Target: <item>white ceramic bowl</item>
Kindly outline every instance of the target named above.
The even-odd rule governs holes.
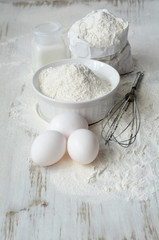
[[[86,59],[66,59],[53,62],[41,68],[34,74],[32,84],[33,88],[36,93],[38,97],[38,108],[41,116],[43,116],[48,122],[55,116],[59,114],[67,111],[74,112],[78,113],[87,119],[88,123],[91,124],[95,123],[103,119],[108,111],[111,107],[114,101],[114,95],[116,91],[120,81],[120,77],[117,71],[112,67],[102,62],[94,60]],[[77,63],[82,64],[86,66],[92,70],[97,76],[107,80],[111,83],[112,89],[109,93],[103,96],[93,99],[85,101],[78,102],[74,102],[57,100],[50,98],[46,96],[40,92],[39,83],[39,75],[41,71],[49,67],[54,67],[71,63]]]

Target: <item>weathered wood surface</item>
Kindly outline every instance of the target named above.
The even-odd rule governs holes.
[[[96,196],[89,197],[90,194],[78,196],[61,192],[51,181],[51,170],[48,168],[41,168],[33,165],[29,156],[30,147],[35,134],[31,132],[22,126],[17,118],[10,117],[11,110],[16,103],[16,99],[25,90],[24,78],[30,74],[31,70],[31,47],[30,43],[32,35],[32,28],[39,23],[51,20],[55,20],[60,22],[66,27],[91,10],[95,8],[107,7],[115,13],[128,19],[133,30],[129,33],[131,37],[138,33],[138,37],[133,37],[131,42],[135,57],[138,58],[143,68],[147,68],[147,73],[151,81],[152,74],[157,73],[159,60],[159,47],[158,42],[159,38],[158,17],[159,2],[157,1],[145,1],[109,1],[84,3],[57,8],[43,4],[39,6],[26,4],[20,4],[0,3],[0,103],[1,101],[0,141],[0,240],[58,240],[62,239],[69,240],[117,240],[124,239],[155,240],[159,239],[159,193],[155,192],[147,201],[141,201],[134,199],[130,201],[120,198],[100,199]],[[150,40],[144,41],[145,38]]]

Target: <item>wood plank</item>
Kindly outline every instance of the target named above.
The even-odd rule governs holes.
[[[150,126],[151,134],[147,133],[143,125],[141,130],[144,137],[153,137],[156,141],[156,146],[152,145],[151,140],[148,139],[145,146],[141,144],[139,148],[134,148],[123,154],[130,160],[134,151],[144,152],[139,157],[139,162],[147,154],[150,158],[147,164],[152,170],[153,176],[157,176],[158,166],[158,136],[157,132],[159,124],[158,113],[154,112],[159,100],[148,94],[150,90],[154,93],[158,86],[158,71],[159,53],[157,48],[158,24],[158,12],[159,2],[154,0],[151,4],[147,1],[134,1],[130,3],[122,1],[108,1],[81,3],[59,7],[43,5],[38,6],[20,3],[15,4],[5,3],[0,3],[0,98],[1,105],[0,140],[0,239],[22,240],[57,240],[63,239],[70,240],[121,240],[125,239],[154,240],[159,239],[159,191],[158,178],[149,180],[154,180],[154,193],[148,192],[148,199],[141,200],[136,196],[129,200],[117,193],[111,196],[108,192],[104,195],[90,194],[89,190],[91,186],[78,175],[77,188],[81,188],[81,184],[86,184],[85,192],[77,193],[76,188],[73,193],[66,177],[63,182],[59,183],[53,180],[57,173],[65,174],[64,168],[77,169],[77,165],[73,165],[70,159],[65,160],[65,166],[60,163],[50,168],[41,168],[33,164],[30,158],[30,147],[34,138],[40,131],[45,130],[47,124],[41,121],[41,127],[33,129],[25,112],[20,111],[24,104],[30,113],[34,113],[25,100],[25,96],[31,89],[31,79],[33,73],[31,69],[31,40],[33,27],[43,21],[60,21],[66,29],[77,19],[93,9],[105,7],[126,18],[130,21],[130,39],[136,63],[144,69],[146,74],[141,91],[147,92],[147,98],[140,96],[140,106],[147,100],[147,107],[151,107],[152,115],[145,109],[147,119],[143,118],[143,123],[147,126],[146,121],[153,121],[154,126]],[[100,160],[91,165],[91,169],[101,163],[106,153],[102,150]],[[149,40],[144,38],[150,33]],[[95,127],[94,131],[98,134],[98,129]],[[32,22],[28,20],[33,16]],[[70,178],[72,173],[70,169]],[[64,192],[65,183],[66,187]]]

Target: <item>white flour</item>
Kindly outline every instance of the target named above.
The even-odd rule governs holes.
[[[83,18],[74,23],[68,32],[69,46],[70,51],[73,58],[83,58],[96,59],[107,63],[114,67],[120,74],[125,74],[131,72],[133,69],[133,63],[131,55],[131,49],[130,45],[128,41],[128,30],[129,26],[128,22],[120,18],[113,16],[108,10],[104,9],[98,9],[100,10],[93,11],[87,15]]]
[[[134,15],[132,15],[133,24],[131,40],[133,44],[134,55],[143,66],[146,72],[140,88],[137,94],[138,98],[138,103],[141,115],[141,128],[136,141],[130,148],[126,149],[121,148],[114,144],[105,147],[103,143],[100,139],[100,152],[97,160],[87,166],[82,166],[75,163],[66,155],[63,160],[51,167],[47,168],[47,183],[51,189],[57,188],[57,190],[67,194],[83,195],[96,198],[99,203],[100,197],[105,200],[112,196],[117,197],[121,196],[126,199],[137,199],[146,200],[159,190],[159,131],[159,123],[158,104],[159,100],[158,87],[158,77],[159,73],[158,68],[158,52],[157,44],[159,43],[152,38],[145,38],[145,35],[141,33],[141,25],[134,23]],[[3,42],[2,48],[1,65],[7,73],[8,66],[11,67],[16,61],[20,64],[15,66],[18,73],[16,79],[14,79],[17,85],[12,81],[7,86],[22,86],[22,90],[14,101],[10,108],[10,121],[15,121],[21,130],[23,129],[28,135],[33,137],[48,128],[48,124],[39,117],[36,111],[37,100],[31,87],[32,74],[30,71],[31,67],[28,54],[28,50],[26,42],[26,36],[22,37],[10,38]],[[39,7],[37,14],[32,14],[35,12],[28,12],[26,8],[18,14],[19,22],[24,21],[26,22],[25,26],[28,26],[28,20],[30,19],[30,26],[41,22],[41,14],[43,14],[43,8],[39,14]],[[59,14],[58,8],[53,13],[52,8],[47,8],[45,16],[43,20],[47,21],[49,16],[51,20],[57,20],[65,22],[66,7],[62,9],[65,14]],[[134,73],[127,76],[123,77],[120,85],[118,99],[127,91],[135,77]],[[35,182],[39,181],[39,174],[43,174],[44,170],[34,166],[35,176]],[[91,128],[96,134],[100,138],[100,124]],[[142,24],[143,32],[147,31],[147,19],[147,15],[142,21],[146,24]],[[78,18],[76,13],[73,19],[67,20],[66,24],[70,24]],[[85,14],[91,9],[85,6],[80,11]],[[19,29],[27,32],[31,31],[31,27],[25,28],[21,28],[17,25]],[[32,167],[30,162],[23,165],[26,172],[28,167]],[[152,20],[156,23],[154,30],[150,33],[153,35],[157,28],[156,18]],[[77,13],[79,9],[73,6],[72,12]],[[12,49],[12,56],[8,54],[8,49]],[[28,34],[28,44],[31,40],[31,36]],[[66,17],[70,17],[70,7]],[[38,16],[35,21],[32,16]],[[6,61],[6,56],[11,62]],[[137,70],[142,70],[140,65]],[[20,65],[22,61],[26,65]],[[101,4],[98,2],[97,7]],[[8,109],[3,113],[6,114]],[[22,161],[26,161],[25,157]],[[49,184],[51,181],[51,187]]]
[[[111,90],[111,86],[109,82],[105,80],[103,81],[96,76],[89,68],[83,65],[79,64],[66,64],[54,68],[52,67],[45,69],[41,72],[39,76],[40,84],[40,88],[42,93],[49,97],[60,100],[80,101],[92,99],[97,97],[102,96],[107,93]]]
[[[106,10],[96,10],[98,11],[93,11],[85,17],[79,21],[75,22],[71,28],[71,30],[77,38],[82,39],[92,45],[90,46],[103,47],[117,44],[121,39],[121,35],[124,29],[128,26],[127,22],[120,18],[115,17]]]
[[[101,126],[100,124],[93,126],[90,129],[98,136],[100,143],[100,151],[96,160],[92,163],[86,166],[80,165],[72,161],[67,154],[64,157],[61,161],[47,169],[48,176],[49,180],[57,190],[66,194],[81,195],[89,197],[107,198],[114,197],[123,197],[126,199],[136,199],[145,200],[152,194],[156,192],[159,187],[159,180],[158,176],[159,172],[159,154],[152,154],[152,144],[154,145],[153,148],[159,144],[158,139],[158,134],[151,139],[152,128],[157,126],[159,120],[155,114],[152,119],[149,113],[151,107],[151,101],[147,107],[145,97],[147,98],[146,86],[140,90],[140,110],[142,118],[142,124],[140,132],[135,143],[127,149],[124,149],[113,143],[109,145],[105,146],[100,136],[101,130]],[[15,105],[11,107],[10,118],[18,119],[22,126],[29,135],[34,136],[47,129],[49,125],[39,117],[36,111],[36,99],[28,82],[28,76],[25,82],[25,87],[21,96],[17,99]],[[128,91],[136,75],[133,74],[128,77],[123,77],[122,82],[119,88],[120,93],[117,97],[119,98]],[[154,88],[152,94],[157,97],[158,93],[157,88]],[[149,121],[153,122],[153,124],[149,124]]]

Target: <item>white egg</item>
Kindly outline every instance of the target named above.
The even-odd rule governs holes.
[[[31,147],[31,157],[34,162],[38,165],[43,166],[47,166],[51,165],[55,163],[61,159],[65,153],[66,149],[66,140],[65,136],[60,133],[56,131],[47,131],[43,133],[36,137]]]
[[[69,154],[72,159],[72,160],[76,161],[81,164],[88,164],[95,160],[96,156],[97,157],[99,150],[99,144],[98,140],[96,136],[92,131],[85,129],[78,129],[72,133],[68,139],[67,148]]]
[[[74,131],[78,129],[88,129],[88,123],[85,118],[84,118],[80,115],[76,113],[66,112],[63,113],[58,115],[53,118],[50,124],[50,129],[58,131],[63,134],[67,137]]]

